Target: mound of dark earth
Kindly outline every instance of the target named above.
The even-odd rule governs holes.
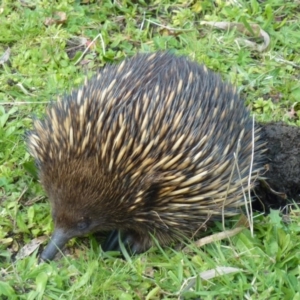
[[[299,203],[300,199],[300,127],[290,126],[283,123],[271,123],[262,125],[262,139],[266,141],[268,150],[267,155],[267,162],[266,169],[268,170],[265,174],[266,178],[266,182],[261,182],[259,186],[256,188],[255,192],[264,205],[267,212],[270,208],[277,208],[282,207],[289,203],[287,200],[293,200]]]

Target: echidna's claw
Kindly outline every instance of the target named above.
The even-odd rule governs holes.
[[[107,238],[102,246],[103,251],[120,251],[120,249],[118,239],[119,231],[117,230],[113,230],[108,236]]]
[[[134,254],[136,254],[141,253],[145,251],[150,247],[144,247],[141,239],[138,234],[129,231],[127,232],[121,232],[117,230],[115,230],[110,233],[102,247],[103,251],[118,251],[122,252],[120,244],[121,242],[129,253],[133,255]]]

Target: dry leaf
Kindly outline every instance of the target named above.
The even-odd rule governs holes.
[[[250,226],[249,221],[245,214],[241,214],[240,217],[234,227],[236,228],[239,227],[249,228]]]
[[[265,51],[268,47],[270,43],[270,39],[269,35],[256,24],[250,24],[250,26],[252,30],[255,35],[255,37],[259,37],[263,38],[263,44],[259,44],[246,39],[241,38],[237,38],[236,41],[240,43],[242,43],[248,47],[259,52],[261,52]],[[230,30],[235,29],[240,32],[248,36],[252,36],[251,32],[241,23],[221,22],[211,22],[203,21],[199,24],[204,25],[206,25],[224,30]]]
[[[202,238],[195,242],[194,245],[200,248],[201,247],[207,244],[211,243],[227,238],[234,236],[239,233],[246,228],[244,227],[238,227],[231,230],[228,230],[218,233]],[[191,252],[191,251],[192,250],[187,247],[186,247],[182,250],[186,253]]]
[[[22,259],[28,256],[36,250],[39,246],[41,244],[49,237],[46,236],[40,236],[42,237],[35,238],[32,240],[27,244],[21,248],[16,257],[18,259]]]
[[[213,278],[229,274],[234,273],[240,272],[244,270],[241,269],[232,267],[218,267],[215,269],[213,269],[202,272],[199,275],[201,279],[208,280],[213,279]]]
[[[67,20],[67,16],[65,12],[55,12],[53,16],[45,19],[44,23],[46,26],[50,26],[54,24],[62,24],[66,22]]]
[[[9,237],[8,238],[4,238],[0,239],[0,243],[3,245],[9,245],[13,242],[13,238]]]
[[[291,119],[293,119],[297,118],[297,113],[294,108],[294,106],[290,107],[292,108],[285,114]]]
[[[21,6],[31,8],[29,9],[33,9],[37,6],[36,5],[35,1],[27,0],[20,0],[20,2]]]
[[[0,64],[2,64],[2,65],[9,60],[11,52],[11,50],[12,49],[8,48],[7,49],[0,58]]]
[[[234,273],[240,272],[244,271],[242,269],[231,267],[216,267],[218,268],[209,270],[199,273],[200,278],[203,280],[208,280],[221,276]],[[195,286],[196,282],[197,276],[193,276],[184,282],[178,294],[180,294],[189,290],[194,286]]]
[[[143,273],[143,275],[144,275],[149,278],[154,278],[154,275],[155,271],[153,267],[149,266],[148,268],[147,266]]]

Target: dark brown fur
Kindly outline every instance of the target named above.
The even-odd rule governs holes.
[[[219,220],[223,212],[227,216],[239,213],[239,207],[243,205],[242,187],[247,188],[252,157],[253,123],[246,108],[233,87],[221,81],[220,77],[201,66],[182,57],[177,57],[167,53],[141,54],[116,66],[107,66],[78,90],[49,107],[45,119],[34,123],[34,129],[28,136],[29,149],[37,162],[41,181],[50,199],[55,227],[59,232],[55,242],[61,247],[69,238],[96,231],[120,230],[131,235],[131,243],[137,252],[146,250],[153,244],[150,234],[154,234],[160,243],[164,245],[184,237],[191,237],[208,219]],[[259,137],[255,135],[254,161],[251,176],[251,185],[262,167],[262,152]],[[60,235],[65,236],[60,244]],[[44,257],[51,259],[53,254]]]

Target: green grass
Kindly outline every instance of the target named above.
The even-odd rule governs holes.
[[[300,83],[299,79],[300,57],[300,11],[298,1],[271,0],[261,1],[208,1],[150,1],[94,1],[84,4],[79,1],[19,1],[3,0],[0,6],[0,57],[10,47],[9,59],[0,65],[0,299],[197,299],[300,299],[300,209],[296,207],[286,214],[274,211],[268,216],[255,217],[253,238],[247,229],[233,238],[207,245],[188,254],[170,249],[152,249],[127,261],[102,252],[94,238],[73,240],[69,243],[70,255],[49,264],[38,264],[37,251],[23,258],[16,258],[16,254],[33,239],[51,233],[52,225],[49,208],[45,195],[37,180],[31,159],[26,151],[23,133],[31,127],[32,116],[42,116],[47,102],[79,85],[85,76],[90,76],[107,63],[115,63],[140,51],[169,50],[178,54],[184,54],[218,72],[236,85],[258,120],[265,122],[282,120],[290,124],[300,125]],[[247,47],[240,39],[262,43],[256,36],[246,36],[235,28],[231,30],[220,30],[207,25],[203,25],[202,21],[239,22],[248,29],[251,23],[257,24],[270,35],[270,44],[265,51],[259,52]],[[236,267],[238,272],[219,276],[208,280],[202,279],[201,273],[219,267]],[[44,24],[48,18],[59,20],[56,12],[65,12],[67,20],[48,26]],[[217,233],[222,227],[217,224],[213,230]],[[88,44],[90,49],[83,55]],[[69,44],[76,39],[78,44]],[[293,109],[294,115],[288,113]]]

